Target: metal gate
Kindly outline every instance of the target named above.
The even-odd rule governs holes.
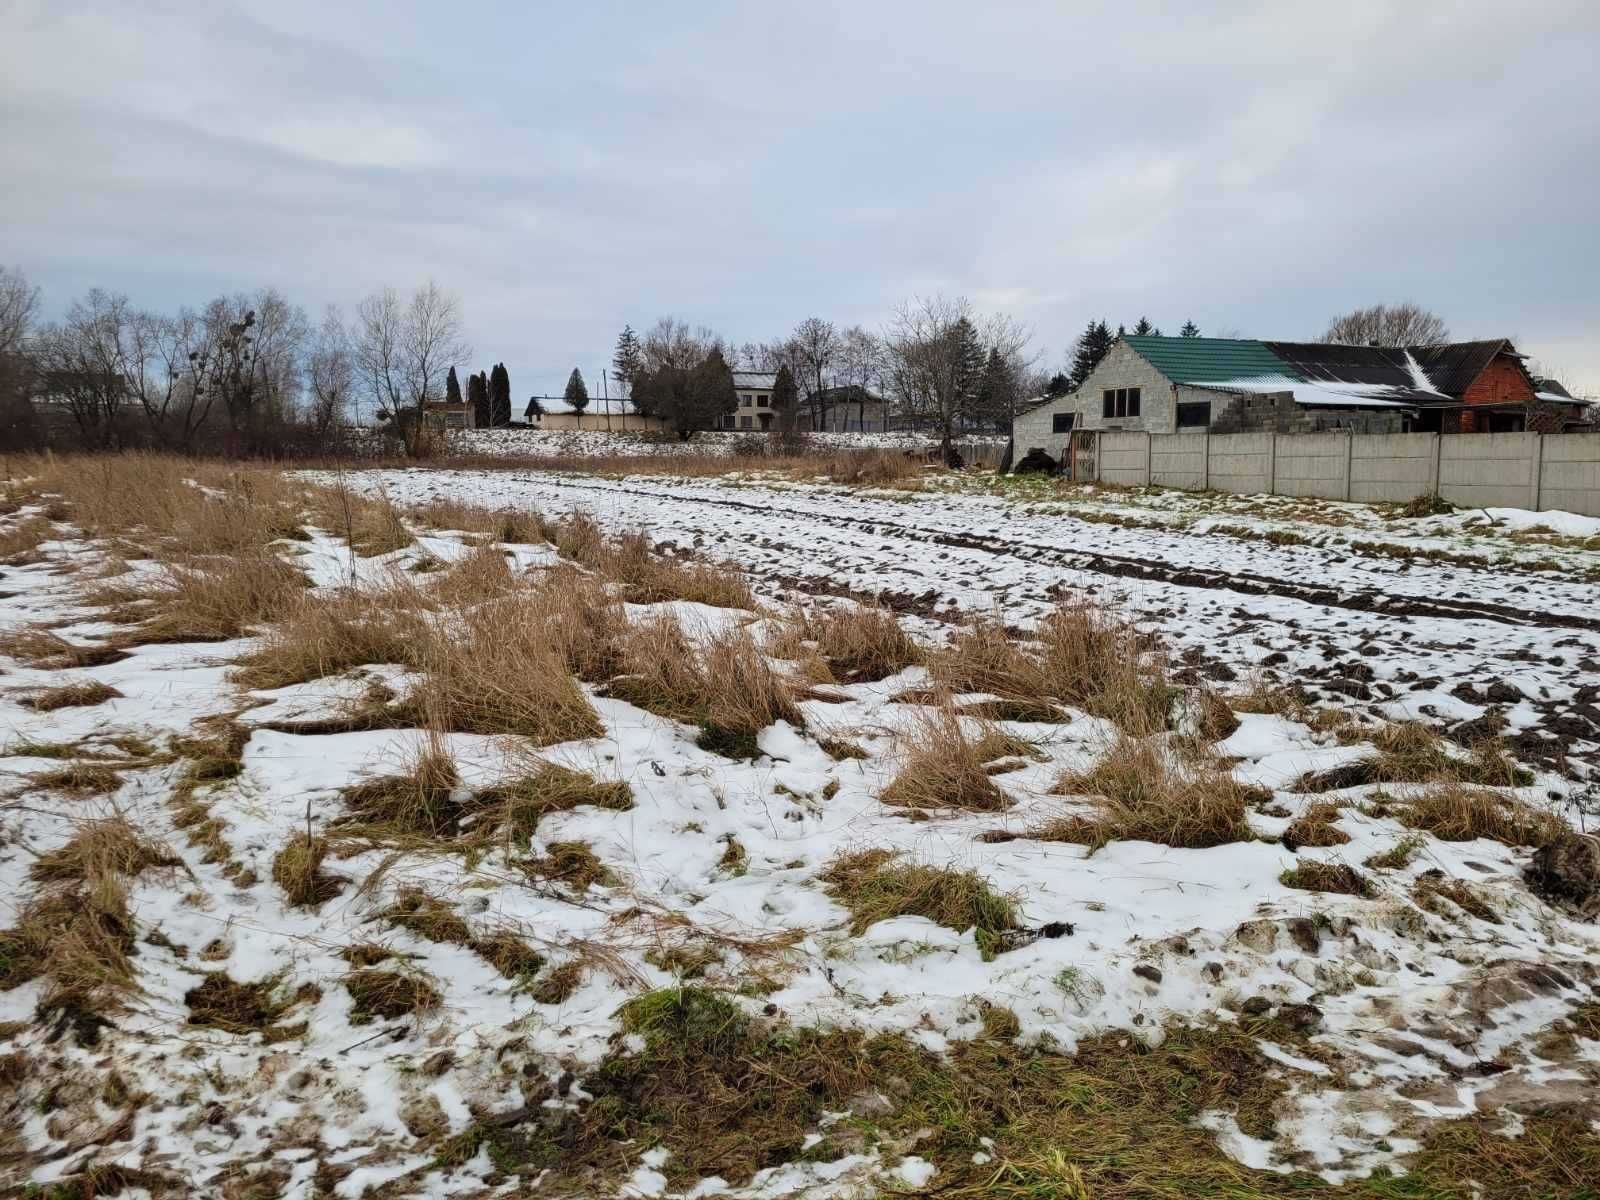
[[[1093,431],[1080,431],[1072,433],[1069,451],[1069,468],[1070,478],[1075,482],[1094,482],[1097,478],[1097,433]]]

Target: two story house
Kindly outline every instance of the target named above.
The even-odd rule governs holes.
[[[772,428],[774,416],[771,400],[777,374],[766,372],[733,371],[733,380],[737,398],[737,406],[734,412],[722,417],[722,428],[726,430],[751,431],[764,431]]]

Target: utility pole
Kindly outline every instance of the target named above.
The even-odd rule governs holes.
[[[611,429],[607,379],[608,371],[603,368],[600,373],[600,380],[602,385],[603,408],[606,418],[606,426],[608,433]]]

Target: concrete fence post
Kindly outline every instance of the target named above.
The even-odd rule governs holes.
[[[1267,472],[1267,483],[1266,494],[1277,495],[1276,482],[1276,447],[1278,435],[1276,432],[1269,434]]]
[[[1529,490],[1530,496],[1529,507],[1531,511],[1539,511],[1541,507],[1543,444],[1544,434],[1534,432],[1530,455]]]
[[[1344,500],[1348,502],[1352,499],[1352,475],[1354,434],[1353,430],[1346,429],[1346,445],[1344,457],[1343,482]]]
[[[1095,482],[1101,482],[1103,478],[1103,464],[1104,452],[1103,435],[1096,431],[1093,435],[1093,442],[1095,473]]]
[[[1211,437],[1209,430],[1201,434],[1202,440],[1202,458],[1201,491],[1209,491],[1210,483],[1209,460],[1209,445]]]
[[[1429,489],[1427,494],[1431,496],[1438,496],[1442,485],[1442,455],[1443,437],[1442,433],[1434,432],[1431,459],[1431,474],[1429,480]]]
[[[1146,430],[1144,483],[1146,487],[1151,487],[1153,480],[1153,434]]]

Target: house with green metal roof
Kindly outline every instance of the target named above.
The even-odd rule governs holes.
[[[1267,431],[1289,433],[1340,430],[1369,433],[1417,431],[1466,432],[1482,430],[1535,428],[1548,417],[1553,431],[1577,414],[1542,405],[1520,355],[1506,339],[1415,347],[1352,346],[1239,339],[1123,335],[1076,391],[1044,402],[1020,414],[1013,423],[1014,454],[1019,458],[1035,448],[1062,459],[1073,434],[1082,431],[1129,430],[1153,433]]]

